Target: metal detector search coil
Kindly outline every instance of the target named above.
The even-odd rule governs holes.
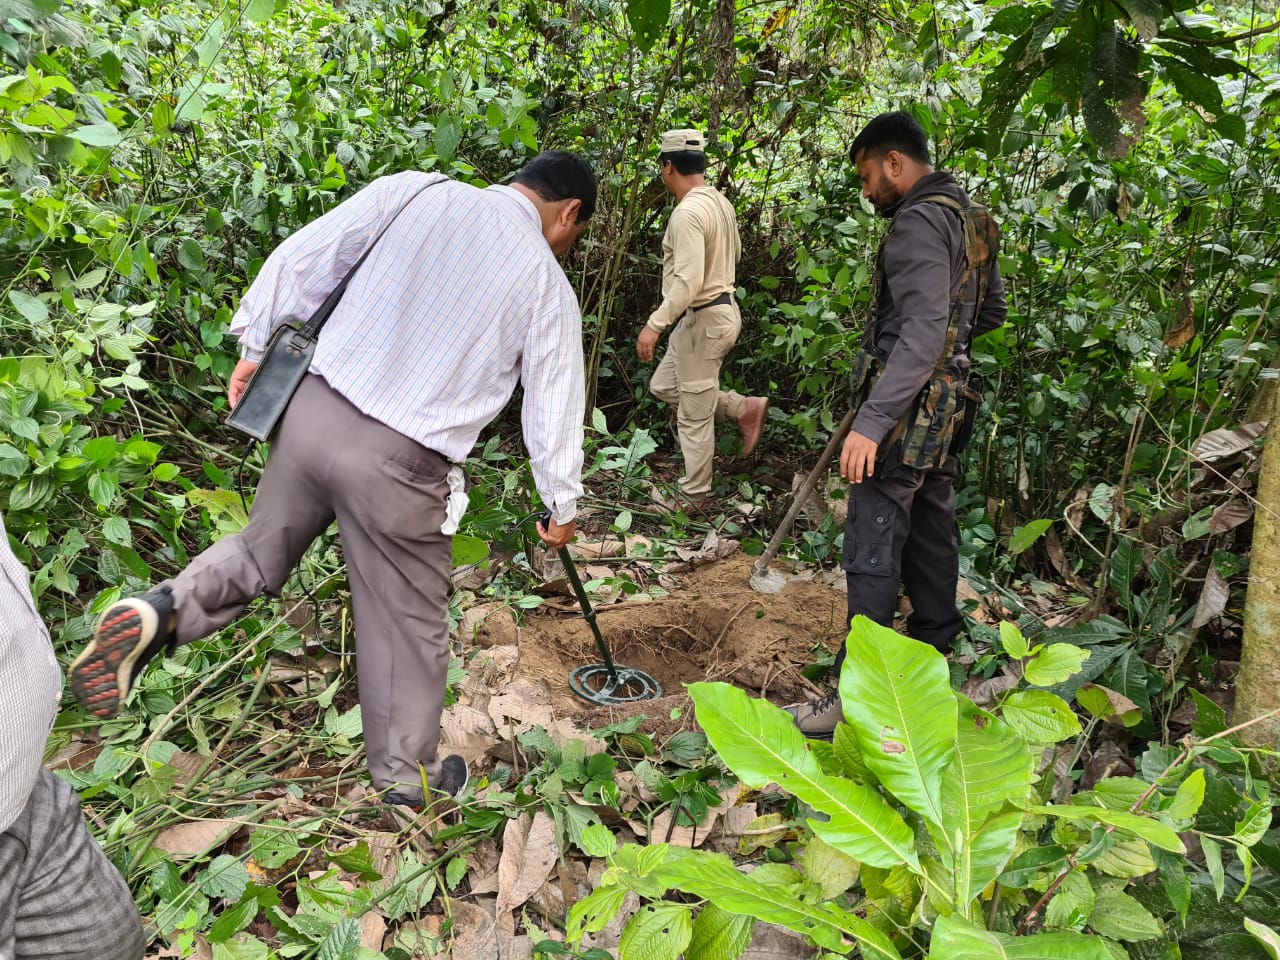
[[[578,575],[571,555],[566,547],[559,547],[557,552],[587,622],[591,630],[603,662],[581,666],[572,671],[569,677],[569,686],[574,693],[591,703],[599,705],[618,705],[660,698],[663,689],[656,680],[643,671],[615,665],[596,623],[596,615]],[[550,520],[550,512],[545,512],[539,519],[545,528]]]

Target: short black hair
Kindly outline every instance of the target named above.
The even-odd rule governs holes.
[[[540,153],[529,161],[513,178],[513,182],[527,187],[545,201],[554,202],[576,198],[582,202],[576,222],[586,222],[594,213],[597,200],[597,185],[596,178],[589,164],[577,154],[561,150],[549,150]]]
[[[707,158],[705,152],[685,150],[686,151],[661,152],[658,158],[660,167],[667,162],[671,162],[678,173],[685,175],[705,173]]]
[[[851,162],[855,162],[859,152],[865,151],[869,157],[884,157],[889,151],[895,151],[925,164],[931,164],[927,136],[921,124],[908,113],[897,111],[880,114],[872,119],[855,138],[850,146],[848,155]]]

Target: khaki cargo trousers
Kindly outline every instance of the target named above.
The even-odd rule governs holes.
[[[723,359],[736,342],[741,329],[741,316],[736,302],[687,311],[671,332],[665,354],[650,380],[650,391],[658,399],[677,408],[677,428],[686,470],[680,482],[684,494],[692,499],[702,499],[712,490],[712,462],[715,449],[714,420],[741,418],[746,406],[746,397],[734,391],[720,391],[719,374]]]
[[[245,529],[210,546],[170,583],[175,603],[177,643],[186,643],[212,633],[237,618],[249,602],[264,593],[278,594],[310,543],[336,519],[347,567],[355,626],[358,684],[368,765],[375,789],[393,788],[410,799],[421,796],[420,763],[433,787],[439,782],[440,765],[437,753],[449,660],[448,613],[451,567],[451,537],[443,533],[450,464],[445,458],[362,413],[315,374],[302,381],[281,421]]]

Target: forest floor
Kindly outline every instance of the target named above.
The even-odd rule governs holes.
[[[467,621],[483,616],[475,632],[475,642],[483,649],[480,658],[503,664],[510,676],[543,690],[553,715],[597,728],[639,712],[659,723],[652,732],[661,735],[675,731],[661,719],[690,705],[682,684],[706,680],[726,681],[782,706],[824,692],[800,672],[816,659],[835,649],[844,637],[845,598],[842,581],[837,587],[811,579],[791,579],[779,595],[754,591],[749,582],[754,558],[737,553],[729,558],[694,567],[669,597],[634,599],[596,608],[597,626],[615,663],[645,672],[662,686],[662,697],[619,707],[597,707],[573,694],[567,680],[573,669],[602,661],[588,623],[573,599],[557,597],[527,615],[518,626],[507,607],[480,608]],[[691,726],[692,716],[682,715],[679,725]],[[468,691],[482,699],[483,692]]]
[[[170,797],[156,813],[147,865],[168,857],[188,886],[208,893],[214,926],[185,940],[172,927],[193,894],[178,892],[154,914],[171,945],[150,956],[223,960],[248,942],[319,951],[318,956],[524,959],[565,953],[565,926],[571,908],[598,886],[607,861],[586,855],[580,842],[586,824],[605,823],[621,843],[670,842],[725,853],[738,864],[758,863],[796,839],[796,810],[782,790],[750,790],[719,772],[701,736],[685,683],[722,680],[782,707],[829,691],[825,668],[846,634],[844,575],[833,560],[817,567],[779,559],[772,565],[788,581],[779,594],[759,593],[750,582],[754,562],[741,543],[778,521],[726,503],[713,524],[689,523],[678,542],[610,532],[605,513],[586,513],[570,553],[591,594],[602,639],[617,665],[645,672],[662,686],[661,697],[619,706],[595,706],[572,693],[571,672],[602,660],[592,633],[556,555],[539,547],[527,560],[537,592],[494,601],[483,592],[511,557],[495,556],[479,569],[454,571],[462,615],[452,637],[455,662],[440,751],[465,757],[472,782],[457,800],[442,799],[412,818],[386,806],[367,784],[356,695],[347,664],[312,647],[273,654],[268,668],[239,681],[256,688],[230,741],[200,752],[140,750],[155,762],[148,774]],[[989,627],[1027,612],[1047,626],[1070,624],[1089,612],[1081,590],[1044,583],[978,590],[962,577],[958,597],[974,620]],[[1017,673],[997,664],[985,643],[970,641],[952,659],[956,683],[973,700],[986,703],[1018,683]],[[1139,744],[1120,729],[1104,728],[1083,749],[1080,789],[1106,776],[1131,773]],[[745,960],[783,960],[813,955],[803,937],[758,923]],[[640,903],[632,893],[613,921],[579,946],[579,957],[615,956],[624,925]],[[105,741],[85,730],[49,761],[85,772],[94,766]],[[1234,663],[1219,659],[1205,695],[1229,706]],[[1189,702],[1170,714],[1167,734],[1178,735],[1192,719]],[[808,518],[840,514],[839,499],[815,502]],[[252,774],[258,755],[276,756],[269,768]]]

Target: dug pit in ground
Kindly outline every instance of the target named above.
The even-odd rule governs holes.
[[[575,668],[602,661],[583,613],[567,605],[563,611],[535,610],[516,623],[508,608],[492,610],[463,637],[464,655],[482,663],[491,649],[503,663],[480,671],[480,676],[466,684],[465,694],[479,709],[486,709],[485,696],[501,694],[501,685],[520,679],[546,691],[546,703],[555,718],[573,718],[595,728],[641,712],[662,730],[692,726],[693,718],[683,684],[701,680],[726,681],[782,706],[826,692],[800,672],[844,639],[845,590],[803,580],[791,581],[779,595],[765,595],[752,590],[749,580],[753,557],[738,555],[684,575],[678,595],[658,599],[634,600],[597,608],[597,623],[614,663],[646,672],[663,686],[661,699],[614,707],[596,707],[572,694],[567,679]]]

